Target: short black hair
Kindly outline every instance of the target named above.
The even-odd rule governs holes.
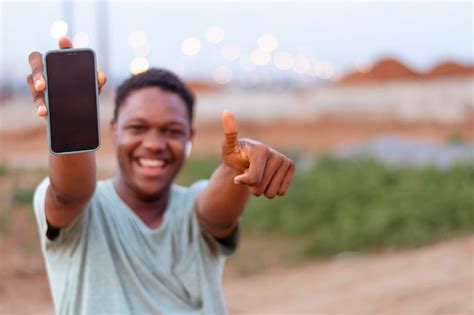
[[[157,87],[165,91],[174,93],[181,97],[185,104],[188,112],[190,122],[192,123],[195,99],[195,98],[192,92],[179,77],[170,71],[163,69],[152,68],[144,72],[132,76],[126,80],[118,87],[115,98],[115,105],[113,119],[115,121],[117,120],[120,107],[130,93],[136,90],[147,87]]]

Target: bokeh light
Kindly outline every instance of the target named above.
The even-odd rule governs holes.
[[[51,35],[54,39],[58,39],[66,35],[68,30],[68,25],[66,21],[62,20],[54,21],[51,27]]]
[[[308,57],[305,56],[300,54],[295,57],[294,60],[292,67],[293,71],[294,71],[299,74],[303,74],[309,72],[311,69],[311,63]]]
[[[233,61],[239,58],[240,56],[240,46],[235,44],[230,44],[223,46],[221,52],[224,59],[228,61]]]
[[[293,56],[290,53],[286,52],[279,52],[275,54],[273,58],[273,62],[276,67],[281,70],[287,70],[291,68],[293,64],[294,60]]]
[[[184,55],[191,56],[198,54],[201,48],[201,42],[198,38],[192,37],[190,37],[183,40],[181,46],[181,50]]]
[[[229,83],[232,79],[233,76],[232,71],[231,69],[225,66],[219,66],[213,73],[213,78],[216,83],[221,84],[225,84]]]
[[[147,71],[149,67],[149,63],[147,59],[143,57],[137,57],[139,58],[135,58],[131,61],[130,68],[130,72],[135,75],[143,72]]]
[[[269,53],[276,49],[278,46],[278,42],[275,36],[266,34],[259,37],[258,42],[259,49],[265,52]]]
[[[209,28],[206,32],[206,38],[209,43],[213,44],[217,44],[223,41],[224,39],[224,31],[221,27],[216,26]]]

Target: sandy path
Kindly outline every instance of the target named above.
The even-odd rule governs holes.
[[[292,270],[275,270],[258,276],[224,281],[224,286],[230,310],[235,314],[416,314],[474,314],[474,237],[448,242],[420,249],[401,252],[338,259],[327,262],[314,263]]]

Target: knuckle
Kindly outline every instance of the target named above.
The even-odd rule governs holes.
[[[260,184],[260,181],[258,177],[258,175],[255,171],[247,174],[247,182],[249,186],[253,186],[257,189]]]
[[[266,146],[264,146],[263,151],[265,156],[268,157],[271,155],[271,150]]]
[[[42,78],[42,68],[40,68],[42,67],[38,68],[34,70],[32,76],[33,74],[34,79],[38,79]]]
[[[288,170],[291,166],[291,165],[288,159],[283,159],[281,166],[282,169],[284,170]]]
[[[280,155],[276,156],[279,157],[275,160],[278,162],[275,163],[277,167],[280,167],[285,165],[286,159],[282,156],[278,156]]]
[[[42,104],[43,100],[43,95],[41,94],[37,94],[33,96],[33,102],[38,105],[42,105],[38,103],[41,101]]]
[[[267,157],[270,155],[270,149],[268,147],[263,144],[259,144],[261,143],[257,144],[257,147],[256,147],[258,151],[262,156]]]
[[[247,182],[249,183],[247,184],[251,186],[255,186],[259,183],[257,183],[257,178],[255,176],[251,176],[251,178],[250,176]]]

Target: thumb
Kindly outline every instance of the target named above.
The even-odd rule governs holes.
[[[237,128],[237,124],[234,117],[233,113],[225,109],[222,115],[222,124],[225,136],[225,144],[228,150],[228,151],[232,152],[237,145],[237,134],[238,136]]]

